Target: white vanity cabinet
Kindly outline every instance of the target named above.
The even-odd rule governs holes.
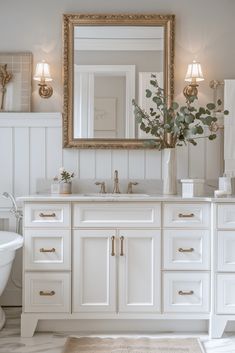
[[[213,269],[213,287],[215,295],[213,301],[210,326],[211,336],[215,338],[221,337],[228,321],[235,320],[235,203],[231,202],[224,202],[213,204],[213,211],[214,245],[212,250],[214,254]]]
[[[147,320],[152,324],[156,320],[185,319],[208,320],[210,308],[210,203],[194,201],[187,202],[182,199],[176,201],[147,199],[134,200],[119,197],[108,202],[105,198],[97,200],[81,197],[53,197],[45,199],[35,196],[34,200],[26,199],[24,206],[24,299],[21,326],[22,336],[32,336],[39,320],[111,320],[109,325],[127,320]]]
[[[136,312],[151,312],[156,313],[160,311],[161,286],[160,282],[161,260],[161,234],[160,230],[161,220],[161,203],[118,203],[92,203],[74,204],[73,209],[73,301],[72,312],[86,312],[90,313],[105,312],[119,313]]]

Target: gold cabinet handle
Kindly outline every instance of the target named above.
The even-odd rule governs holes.
[[[186,253],[190,253],[194,251],[194,248],[190,248],[186,249],[182,248],[180,248],[179,247],[178,252]]]
[[[56,214],[54,212],[50,214],[45,214],[41,212],[39,215],[41,218],[50,217],[52,218],[56,216]]]
[[[123,248],[124,244],[124,236],[122,236],[120,237],[121,243],[120,256],[124,256],[124,252]]]
[[[39,292],[40,296],[54,296],[55,295],[55,291],[51,290],[53,291],[41,291]]]
[[[41,248],[40,248],[40,252],[45,253],[53,253],[57,250],[54,248],[49,249]]]
[[[115,256],[115,236],[113,236],[111,237],[112,243],[112,245],[111,256]]]
[[[194,293],[194,291],[190,290],[192,291],[185,292],[181,290],[177,293],[182,296],[193,295]]]
[[[188,214],[184,214],[180,213],[178,214],[179,218],[193,218],[195,215],[192,213]]]

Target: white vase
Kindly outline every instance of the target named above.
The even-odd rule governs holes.
[[[175,195],[177,192],[177,177],[176,156],[176,149],[174,148],[165,148],[162,152],[162,167],[163,173],[162,171],[163,185],[163,194],[166,195]]]

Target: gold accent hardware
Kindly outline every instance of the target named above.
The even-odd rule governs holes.
[[[112,247],[111,256],[115,256],[115,236],[113,236],[111,237],[112,243]]]
[[[54,296],[55,295],[55,291],[51,290],[53,291],[41,291],[39,292],[40,296]]]
[[[116,169],[114,172],[114,184],[113,193],[120,194],[119,183],[118,172]]]
[[[42,218],[43,218],[47,217],[45,218],[50,217],[52,218],[56,216],[56,214],[55,213],[47,214],[41,213],[38,215]]]
[[[185,214],[179,213],[178,217],[179,215],[179,218],[191,218],[195,216],[193,213],[187,214]]]
[[[95,182],[95,185],[100,186],[100,191],[98,191],[102,194],[106,194],[105,182]]]
[[[47,253],[53,253],[57,250],[54,248],[48,249],[40,248],[40,252]]]
[[[191,252],[190,253],[194,251],[194,248],[190,248],[186,249],[182,248],[179,248],[178,251],[181,252],[187,252],[185,253],[189,252],[187,253]]]
[[[121,247],[120,256],[124,256],[123,246],[124,242],[124,236],[122,236],[120,237],[121,243]]]
[[[133,192],[132,186],[134,185],[138,185],[140,183],[136,182],[129,182],[128,185],[127,192],[128,194],[132,194]]]
[[[194,293],[194,291],[190,290],[192,291],[186,292],[180,290],[178,293],[180,295],[184,296],[189,295],[193,295]]]

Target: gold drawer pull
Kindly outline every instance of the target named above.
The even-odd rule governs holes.
[[[192,290],[188,292],[180,291],[177,293],[182,296],[193,295],[194,294],[194,290],[193,292]]]
[[[52,218],[57,216],[56,215],[54,212],[50,214],[45,214],[41,212],[39,215],[41,218],[50,218],[48,217]]]
[[[187,214],[178,213],[180,214],[178,215],[180,219],[181,218],[193,218],[195,215],[193,213]]]
[[[124,252],[123,248],[124,242],[124,236],[122,236],[120,237],[121,243],[121,245],[120,256],[124,256]]]
[[[190,248],[186,249],[182,248],[180,248],[179,247],[178,252],[186,253],[190,253],[194,251],[194,248]]]
[[[115,256],[115,236],[113,236],[111,237],[112,243],[112,245],[111,256]]]
[[[51,290],[53,291],[41,291],[39,292],[40,296],[54,296],[55,295],[55,291]]]
[[[52,253],[56,252],[56,249],[54,248],[49,249],[41,248],[40,247],[40,252],[45,253]]]

